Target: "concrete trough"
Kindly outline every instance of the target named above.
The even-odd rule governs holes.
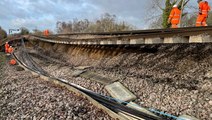
[[[118,100],[120,101],[118,102],[127,102],[132,101],[136,99],[136,96],[132,93],[125,87],[119,82],[115,82],[115,83],[105,86],[105,88],[111,96]]]

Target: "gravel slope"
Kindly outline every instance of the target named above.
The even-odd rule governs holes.
[[[69,49],[69,54],[65,54],[67,60],[74,66],[91,66],[93,67],[92,71],[96,72],[102,75],[117,78],[127,87],[138,97],[137,103],[143,106],[156,108],[169,113],[176,115],[187,114],[204,120],[208,120],[212,119],[212,77],[207,77],[206,74],[211,73],[212,69],[212,44],[177,44],[175,45],[147,45],[136,47],[137,46],[117,49],[108,48],[107,50],[99,48],[94,50],[90,48],[77,49],[76,51],[70,51]],[[121,51],[114,56],[108,55],[117,51],[117,50]],[[95,52],[97,57],[95,60]],[[99,59],[99,55],[103,56]],[[96,88],[101,90],[101,88]]]
[[[54,85],[48,82],[42,81],[38,76],[34,76],[30,73],[26,71],[16,71],[16,67],[14,66],[5,65],[1,64],[0,85],[0,119],[3,120],[27,119],[29,120],[33,119],[34,120],[48,120],[46,119],[53,120],[57,119],[66,120],[111,120],[112,118],[110,117],[101,110],[93,106],[89,101],[82,97],[70,92],[63,88]]]

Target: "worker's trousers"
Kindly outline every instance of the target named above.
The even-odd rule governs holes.
[[[171,28],[178,28],[178,24],[172,24]]]
[[[199,14],[196,21],[196,25],[197,27],[202,26],[207,26],[206,20],[207,22],[207,17],[205,15],[201,15]]]

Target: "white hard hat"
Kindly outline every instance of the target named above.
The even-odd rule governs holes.
[[[174,8],[179,6],[175,4],[173,7]]]

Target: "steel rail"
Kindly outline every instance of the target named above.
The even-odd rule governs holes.
[[[103,37],[103,36],[95,38],[83,38],[79,39],[67,38],[51,37],[38,36],[32,35],[34,37],[38,39],[44,39],[52,41],[57,40],[64,42],[70,42],[84,40],[95,40],[93,41],[98,40],[114,40],[121,39],[119,40],[125,39],[123,40],[130,39],[147,38],[151,38],[158,37],[162,38],[167,37],[172,37],[177,36],[186,37],[194,35],[207,34],[212,35],[212,29],[206,29],[204,30],[199,31],[195,30],[191,30],[186,32],[182,31],[171,32],[163,33],[157,33],[141,34],[130,35],[114,36],[108,36]]]
[[[59,37],[57,36],[64,36],[79,35],[127,35],[142,34],[157,33],[164,33],[173,32],[182,31],[186,32],[192,30],[194,30],[199,31],[209,29],[207,30],[212,30],[212,26],[207,26],[205,27],[189,27],[179,28],[171,29],[173,28],[161,29],[156,29],[140,30],[124,31],[107,32],[99,32],[89,33],[91,32],[85,33],[75,33],[59,34],[51,35],[49,35],[54,37],[55,36]]]

